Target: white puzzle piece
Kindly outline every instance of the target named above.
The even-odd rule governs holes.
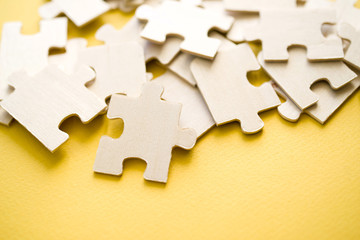
[[[341,39],[337,36],[325,37],[322,33],[321,28],[324,23],[333,24],[337,23],[335,10],[327,9],[312,9],[300,8],[302,9],[274,10],[266,10],[260,12],[260,21],[259,28],[253,30],[261,35],[258,37],[261,39],[262,43],[264,58],[267,61],[283,61],[288,60],[289,56],[287,49],[291,46],[297,46],[295,45],[305,46],[307,50],[307,56],[309,60],[317,60],[340,59],[344,56]]]
[[[192,86],[185,82],[175,74],[169,71],[168,71],[159,77],[153,80],[155,82],[161,84],[164,88],[164,93],[162,94],[162,98],[168,101],[182,103],[182,109],[179,124],[181,128],[191,128],[195,130],[198,138],[215,125],[215,123],[209,111],[207,106],[198,89]]]
[[[349,24],[359,31],[360,27],[360,9],[354,6],[357,1],[358,0],[337,0],[335,3],[338,14],[338,18],[339,22],[341,22]]]
[[[68,135],[59,129],[59,126],[66,117],[75,115],[79,116],[82,122],[87,123],[106,108],[106,104],[84,86],[86,83],[94,79],[95,74],[90,68],[86,67],[79,68],[77,73],[69,76],[53,65],[49,65],[37,74],[31,77],[27,75],[25,71],[16,72],[9,77],[9,82],[16,89],[10,95],[1,102],[1,106],[8,112],[46,147],[51,151],[55,150],[68,139]]]
[[[11,115],[4,110],[4,109],[0,107],[0,124],[7,126],[9,126],[12,120],[13,119]]]
[[[39,9],[39,13],[42,18],[47,19],[53,18],[57,16],[61,13],[64,13],[76,26],[80,27],[88,23],[97,17],[108,11],[110,8],[110,6],[102,0],[53,0],[43,5]]]
[[[279,105],[280,101],[271,85],[263,85],[259,87],[252,86],[247,78],[247,73],[251,71],[259,70],[260,67],[253,52],[247,44],[241,44],[231,48],[227,48],[219,51],[217,56],[213,62],[204,59],[196,58],[191,65],[191,70],[195,78],[199,88],[217,125],[227,123],[236,120],[240,121],[242,132],[249,134],[256,133],[262,129],[264,124],[258,114],[259,112],[273,108]]]
[[[295,8],[297,5],[297,0],[244,0],[224,0],[225,9],[229,11],[234,11],[253,12],[257,12],[268,9],[289,8]]]
[[[350,44],[345,54],[344,61],[345,61],[360,70],[360,28],[357,30],[349,24],[347,23],[341,23],[339,27],[339,29],[338,33],[341,37],[350,41]],[[359,24],[360,25],[360,21]]]
[[[170,70],[186,81],[190,84],[194,86],[196,85],[196,82],[191,72],[190,67],[191,62],[197,57],[191,54],[180,52],[168,66],[166,67]],[[215,39],[219,39],[221,42],[220,48],[229,47],[230,45],[230,47],[234,46],[234,43],[233,43],[220,34],[216,32],[211,32],[209,36]]]
[[[146,69],[143,51],[140,45],[136,43],[125,43],[117,45],[105,45],[90,47],[81,51],[79,55],[79,64],[84,64],[88,65],[94,69],[96,73],[96,79],[88,88],[104,101],[114,93],[120,93],[132,96],[138,96],[141,91],[141,87],[146,81]]]
[[[196,139],[196,132],[192,129],[181,129],[179,126],[179,121],[181,110],[181,104],[166,102],[160,99],[163,89],[160,85],[153,83],[148,83],[144,85],[141,96],[136,98],[119,95],[114,94],[111,99],[108,114],[109,119],[122,118],[124,122],[124,130],[120,138],[116,139],[106,136],[101,138],[94,166],[94,172],[115,175],[121,175],[123,170],[123,161],[128,158],[139,158],[147,162],[147,166],[144,175],[145,180],[161,182],[167,182],[169,168],[173,147],[178,146],[185,149],[190,149],[194,146]]]
[[[4,24],[1,37],[0,54],[0,100],[7,96],[12,90],[8,85],[7,79],[12,73],[20,70],[24,70],[31,75],[43,69],[48,63],[48,55],[50,48],[56,47],[61,48],[65,46],[67,37],[67,18],[57,18],[59,19],[47,20],[42,20],[40,23],[40,32],[33,35],[25,35],[21,34],[22,22],[10,22]]]
[[[209,38],[208,33],[210,30],[215,28],[220,31],[225,32],[229,30],[233,22],[233,18],[212,12],[190,4],[173,1],[164,1],[162,4],[156,7],[152,7],[148,5],[143,5],[138,8],[136,12],[137,19],[148,21],[145,27],[141,33],[141,37],[152,41],[159,44],[163,44],[169,34],[182,37],[184,40],[180,46],[181,50],[199,56],[211,59],[214,58],[220,45],[220,40]]]
[[[274,63],[276,62],[268,62],[264,61],[263,54],[259,52],[258,59],[263,68],[293,101],[301,110],[305,109],[316,103],[319,99],[316,93],[312,92],[310,88],[313,83],[320,80],[327,80],[333,89],[338,89],[353,80],[357,75],[352,71],[341,61],[310,62],[306,57],[306,50],[302,48],[289,48],[290,57],[288,62]]]
[[[127,13],[132,11],[145,2],[145,0],[107,0],[107,2],[113,10],[114,9],[119,9],[122,11]]]
[[[327,83],[323,82],[319,82],[312,87],[312,91],[319,96],[319,101],[312,106],[302,111],[292,101],[281,89],[281,88],[277,86],[275,82],[273,82],[273,87],[282,97],[286,99],[286,102],[282,103],[278,108],[279,114],[285,119],[292,122],[297,122],[303,112],[306,113],[323,125],[335,111],[359,88],[360,84],[360,77],[357,77],[349,83],[337,90],[333,90],[329,87]]]
[[[140,22],[134,16],[122,29],[116,30],[112,25],[108,24],[103,25],[96,33],[95,37],[99,40],[104,42],[109,45],[113,45],[126,42],[137,42],[143,47],[146,61],[149,61],[154,59],[158,59],[160,63],[165,65],[169,63],[176,55],[180,50],[181,39],[171,37],[167,39],[165,43],[161,45],[153,43],[141,38],[140,34],[143,28],[144,24]]]
[[[67,74],[71,74],[75,72],[79,59],[78,60],[79,53],[81,50],[86,49],[87,44],[87,40],[83,38],[75,38],[68,40],[68,41],[65,48],[66,48],[66,53],[58,54],[54,55],[50,55],[48,59],[49,64],[53,64],[56,65]]]

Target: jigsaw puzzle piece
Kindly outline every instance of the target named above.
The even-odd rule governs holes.
[[[309,62],[306,56],[306,50],[302,48],[291,48],[289,50],[290,56],[288,62],[281,62],[277,63],[265,61],[262,53],[259,53],[258,60],[264,69],[294,102],[301,110],[304,110],[317,102],[319,98],[310,88],[314,82],[325,79],[330,84],[333,89],[338,89],[353,80],[357,75],[352,71],[341,61],[339,61]]]
[[[140,22],[134,17],[121,29],[117,31],[112,25],[106,24],[99,28],[95,35],[97,39],[104,42],[109,45],[115,45],[120,43],[131,42],[137,42],[143,47],[145,58],[147,62],[151,60],[156,59],[161,63],[165,65],[169,63],[178,53],[180,50],[180,45],[183,40],[173,37],[169,37],[163,45],[153,43],[141,38],[140,34],[143,28],[144,24]]]
[[[104,45],[86,48],[79,53],[79,63],[91,66],[96,71],[96,81],[87,87],[104,101],[113,94],[118,93],[126,94],[130,96],[136,96],[140,94],[142,85],[146,82],[146,71],[143,50],[139,44],[135,43],[124,43],[116,45]]]
[[[285,119],[292,122],[297,122],[303,112],[309,115],[317,121],[323,125],[335,111],[359,88],[360,84],[360,77],[357,77],[349,83],[337,90],[333,90],[324,82],[320,82],[314,85],[311,89],[319,96],[319,100],[317,103],[303,111],[297,107],[287,95],[277,86],[275,82],[273,82],[273,87],[282,97],[286,99],[286,102],[282,103],[278,108],[279,114]]]
[[[224,0],[225,9],[229,11],[233,11],[254,12],[260,12],[261,10],[272,9],[277,9],[282,8],[286,9],[295,8],[297,7],[297,0],[271,0],[273,1],[265,0]]]
[[[168,66],[166,67],[170,70],[186,81],[190,84],[194,86],[196,85],[196,82],[191,72],[190,67],[191,62],[197,57],[191,54],[180,52]],[[235,45],[235,44],[228,40],[222,35],[216,32],[211,32],[209,36],[212,38],[220,40],[221,42],[220,48],[231,47]]]
[[[9,77],[10,84],[16,89],[6,98],[1,102],[1,106],[40,141],[46,147],[51,151],[55,150],[68,139],[68,135],[59,129],[59,126],[63,120],[70,116],[75,115],[79,116],[82,122],[87,123],[106,108],[106,104],[104,103],[83,85],[90,81],[95,77],[95,73],[89,68],[85,67],[79,68],[79,72],[71,76],[67,75],[54,65],[49,65],[37,74],[31,77],[24,71],[16,72]]]
[[[182,103],[182,109],[179,124],[181,128],[190,128],[195,130],[198,138],[215,125],[215,123],[209,111],[207,106],[198,89],[192,86],[185,82],[179,77],[173,73],[168,71],[159,77],[153,80],[155,82],[161,84],[164,88],[164,92],[161,97],[168,101]]]
[[[107,0],[107,2],[113,10],[114,9],[119,9],[124,12],[127,13],[132,11],[145,2],[145,0]]]
[[[341,59],[344,56],[341,38],[333,36],[328,38],[325,38],[321,31],[321,28],[324,23],[334,24],[337,22],[335,10],[327,9],[294,9],[280,10],[266,10],[260,12],[260,33],[263,46],[264,59],[267,61],[284,61],[289,59],[288,47],[298,45],[307,47],[307,56],[309,60]]]
[[[66,73],[71,74],[75,72],[78,62],[78,56],[80,51],[84,49],[86,49],[87,44],[87,40],[83,38],[75,38],[69,40],[66,45],[66,53],[53,55],[50,55],[48,59],[49,64],[57,65],[58,67]]]
[[[350,64],[354,67],[360,70],[360,29],[358,30],[357,30],[349,24],[345,23],[341,23],[339,27],[339,29],[338,33],[341,37],[346,39],[350,41],[350,45],[347,50],[345,54],[344,61],[345,61]]]
[[[198,58],[193,61],[191,65],[191,70],[195,78],[199,88],[217,125],[227,123],[236,120],[240,121],[242,131],[248,134],[255,133],[259,131],[263,128],[264,124],[258,114],[260,112],[278,106],[280,101],[275,92],[270,85],[263,85],[259,87],[255,87],[248,82],[247,73],[251,71],[259,70],[260,68],[255,56],[250,48],[247,44],[239,44],[239,45],[219,51],[218,55],[213,62]]]
[[[213,59],[217,52],[220,42],[217,40],[208,37],[208,33],[211,29],[215,28],[221,31],[225,32],[229,30],[233,22],[233,18],[219,14],[188,4],[172,1],[164,1],[161,5],[154,7],[147,5],[143,5],[138,8],[136,12],[137,19],[148,21],[145,27],[141,33],[141,37],[155,42],[160,44],[164,43],[168,35],[176,35],[185,38],[180,47],[183,51],[202,57]]]
[[[147,166],[144,175],[145,179],[153,181],[163,182],[167,181],[169,165],[170,164],[172,148],[176,145],[186,149],[190,149],[194,146],[196,139],[196,134],[194,130],[190,129],[182,129],[178,126],[181,109],[181,105],[160,100],[163,89],[161,86],[154,83],[146,83],[143,88],[142,94],[137,98],[114,94],[111,99],[108,114],[108,118],[122,118],[124,121],[124,130],[122,135],[117,139],[113,139],[104,135],[100,141],[94,166],[94,172],[116,175],[121,175],[123,168],[123,161],[128,158],[139,158],[147,162]]]
[[[39,13],[41,17],[47,19],[57,17],[60,13],[64,13],[76,26],[80,27],[88,23],[97,17],[106,12],[110,9],[110,6],[102,0],[52,0],[52,1],[43,5],[39,9]]]
[[[0,107],[0,124],[2,124],[6,126],[9,126],[12,120],[13,119],[11,115],[4,110],[4,109]]]

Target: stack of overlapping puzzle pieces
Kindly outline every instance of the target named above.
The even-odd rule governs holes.
[[[306,113],[322,124],[360,87],[360,9],[356,8],[353,0],[308,0],[304,1],[288,0],[206,0],[202,1],[190,0],[107,0],[52,0],[38,9],[42,19],[39,34],[28,36],[21,35],[21,22],[10,22],[3,25],[0,49],[0,122],[6,126],[14,119],[24,126],[50,151],[54,151],[68,139],[68,135],[59,129],[59,125],[69,116],[76,115],[85,123],[106,112],[109,119],[121,118],[124,122],[124,131],[118,139],[105,136],[101,138],[94,166],[94,172],[116,175],[122,174],[123,160],[133,157],[140,158],[147,162],[144,178],[151,181],[166,182],[173,146],[191,150],[199,137],[212,127],[234,121],[239,121],[244,134],[254,134],[262,130],[264,124],[258,113],[275,107],[282,117],[290,121],[297,121],[302,113]],[[120,31],[107,23],[97,30],[96,38],[106,44],[87,48],[87,40],[80,38],[67,40],[67,17],[80,28],[112,8],[118,8],[126,12],[136,9],[135,15]],[[272,80],[256,87],[249,82],[247,73],[261,69],[265,70]],[[152,74],[146,72],[146,63],[155,59],[168,70],[159,77],[152,80]],[[261,41],[262,51],[256,55],[246,42]],[[49,48],[66,48],[66,53],[49,55]],[[64,13],[66,17],[56,17]],[[281,102],[279,96],[286,100]]]

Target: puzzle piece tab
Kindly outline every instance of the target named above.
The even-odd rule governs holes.
[[[41,71],[32,77],[28,76],[24,71],[16,72],[9,77],[9,82],[16,89],[10,95],[1,102],[1,106],[51,151],[55,150],[68,139],[68,135],[59,129],[59,126],[65,118],[74,115],[79,116],[82,122],[87,123],[106,108],[106,104],[84,86],[86,83],[94,79],[95,74],[90,68],[86,67],[79,68],[79,70],[76,74],[69,76],[53,65],[49,65]]]
[[[181,50],[206,58],[213,59],[215,56],[220,45],[220,40],[209,38],[208,33],[211,29],[216,28],[217,30],[225,32],[229,30],[233,22],[233,18],[229,16],[225,16],[221,14],[217,14],[211,11],[185,3],[173,1],[164,1],[162,4],[156,7],[152,7],[148,5],[143,5],[138,8],[136,12],[137,19],[148,21],[141,34],[142,37],[160,44],[164,43],[168,35],[175,35],[184,38],[184,40],[180,46]]]
[[[213,62],[203,59],[198,58],[193,61],[191,65],[191,70],[196,80],[198,86],[202,94],[217,125],[227,123],[236,120],[240,121],[243,132],[249,134],[258,132],[263,128],[264,124],[258,114],[260,112],[278,106],[280,101],[271,85],[263,85],[257,88],[248,82],[247,73],[251,71],[259,70],[260,68],[255,56],[250,48],[247,44],[239,44],[239,45],[219,51],[217,56]]]
[[[146,71],[143,51],[140,45],[136,43],[122,43],[124,44],[112,45],[105,45],[90,47],[81,51],[79,55],[79,63],[91,66],[96,71],[96,79],[88,88],[104,101],[113,94],[118,93],[126,94],[132,96],[138,96],[141,91],[141,87],[146,81]]]
[[[357,75],[352,71],[341,61],[310,62],[306,57],[306,50],[302,48],[292,48],[289,50],[290,56],[288,62],[283,62],[277,63],[264,61],[263,54],[259,52],[258,59],[264,69],[301,110],[304,110],[317,102],[319,98],[316,94],[309,89],[314,82],[321,80],[327,80],[333,89],[338,89],[353,80]]]
[[[134,17],[121,29],[117,31],[112,25],[108,24],[103,25],[96,33],[95,37],[99,40],[104,42],[108,45],[114,45],[127,42],[136,42],[140,44],[143,48],[146,62],[154,59],[158,59],[162,64],[166,65],[177,55],[180,50],[180,45],[183,40],[173,37],[169,37],[163,45],[153,43],[141,38],[140,34],[143,29],[144,24]]]
[[[347,50],[345,54],[344,61],[345,61],[360,70],[360,27],[357,31],[354,27],[347,23],[344,23],[340,24],[338,33],[341,37],[346,39],[350,41],[350,45]]]
[[[279,114],[285,119],[292,122],[297,122],[303,112],[306,113],[323,125],[335,111],[359,88],[360,84],[360,77],[357,77],[349,83],[337,90],[333,90],[324,82],[320,82],[316,84],[312,87],[312,91],[319,96],[319,100],[317,103],[303,111],[296,106],[292,101],[282,90],[274,81],[272,84],[277,93],[287,100],[278,107]]]
[[[327,9],[291,9],[283,10],[279,9],[277,10],[265,10],[260,12],[260,20],[259,27],[255,32],[259,32],[261,41],[262,41],[263,51],[265,61],[283,61],[288,60],[289,56],[288,51],[288,47],[298,45],[307,47],[307,56],[309,60],[317,60],[340,59],[344,56],[341,39],[335,35],[327,38],[321,33],[321,28],[324,23],[335,24],[337,20],[335,10]]]
[[[179,77],[173,73],[168,71],[159,77],[153,80],[155,82],[161,84],[164,88],[164,92],[162,96],[165,100],[173,102],[177,102],[182,104],[182,108],[179,125],[183,128],[191,128],[195,130],[198,138],[215,125],[215,123],[202,96],[199,91],[199,89],[190,85],[184,81]]]
[[[43,5],[39,9],[39,13],[42,18],[48,19],[53,18],[57,16],[63,12],[76,26],[80,27],[88,23],[92,20],[109,10],[110,6],[102,0],[52,0],[52,1]]]
[[[147,83],[144,86],[141,96],[137,98],[114,94],[111,99],[108,114],[109,119],[118,118],[124,119],[124,130],[120,138],[116,139],[105,136],[101,138],[94,166],[94,172],[116,175],[121,175],[123,170],[123,161],[128,158],[139,158],[147,162],[147,166],[144,175],[145,179],[153,181],[166,182],[168,177],[169,164],[171,160],[172,148],[178,146],[186,149],[190,149],[194,146],[196,139],[196,132],[192,129],[183,129],[179,128],[179,120],[181,109],[181,104],[167,102],[160,100],[163,89],[160,85],[153,83]]]

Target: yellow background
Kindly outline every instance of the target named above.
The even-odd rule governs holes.
[[[146,165],[142,160],[126,160],[123,176],[117,177],[93,174],[92,167],[100,137],[118,125],[111,123],[102,115],[86,126],[76,118],[69,118],[60,128],[70,134],[70,140],[52,155],[35,138],[16,122],[12,123],[10,128],[0,126],[0,239],[8,240],[15,239],[180,239],[303,240],[321,240],[325,239],[340,240],[360,240],[360,95],[358,91],[323,127],[305,114],[297,124],[286,122],[274,110],[261,114],[266,126],[261,133],[249,136],[242,134],[238,122],[213,129],[200,139],[192,151],[174,150],[167,185],[145,181],[142,175]],[[36,9],[44,2],[40,0],[0,0],[0,26],[7,21],[24,21],[23,33],[37,33],[39,17]],[[104,23],[111,23],[120,29],[133,14],[124,14],[117,11],[111,11],[81,30],[69,23],[69,38],[86,37],[91,45],[102,44],[94,39],[94,32]],[[252,82],[257,85],[266,78],[264,73],[251,74]],[[158,75],[161,71],[154,63],[148,67]]]

